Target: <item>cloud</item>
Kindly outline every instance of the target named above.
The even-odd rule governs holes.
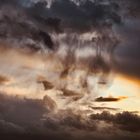
[[[120,110],[117,108],[106,107],[102,107],[98,106],[96,107],[92,106],[88,106],[92,109],[95,110],[109,110],[112,111],[110,110],[115,111]]]
[[[4,84],[10,81],[10,79],[8,77],[0,75],[0,84]]]
[[[83,93],[89,97],[87,93],[91,93],[96,94],[96,87],[98,84],[103,85],[107,85],[111,71],[111,65],[110,61],[114,58],[112,53],[118,42],[118,32],[114,34],[114,25],[118,25],[124,29],[122,22],[125,20],[122,15],[123,4],[121,8],[118,1],[96,1],[96,2],[88,0],[79,2],[79,4],[70,0],[56,0],[49,6],[44,2],[19,1],[15,0],[7,0],[4,2],[0,0],[0,44],[8,44],[8,48],[14,46],[15,50],[19,47],[25,49],[29,48],[31,53],[39,54],[41,49],[41,55],[38,64],[32,54],[31,57],[14,57],[23,59],[22,64],[27,59],[34,60],[31,65],[26,62],[24,63],[32,67],[31,75],[37,73],[37,75],[41,73],[45,74],[49,77],[37,80],[43,84],[45,88],[50,90],[51,88],[61,89],[61,93],[56,95],[57,100],[61,94],[64,98],[60,104],[65,104],[61,109],[57,110],[58,104],[54,100],[54,93],[50,91],[50,96],[46,95],[40,99],[31,99],[20,96],[13,97],[8,95],[0,94],[0,133],[1,137],[17,139],[33,139],[52,139],[95,140],[105,140],[109,139],[118,140],[124,139],[135,140],[139,140],[140,122],[139,116],[129,112],[125,112],[114,114],[109,113],[111,112],[103,112],[99,114],[94,113],[95,110],[119,111],[111,107],[82,106],[78,106],[82,100],[86,100],[89,104],[87,97],[83,98]],[[100,97],[95,100],[99,102],[119,101],[125,97]],[[67,103],[63,103],[65,97],[70,99],[71,104],[75,109],[70,109],[70,107]],[[133,31],[122,37],[124,40],[126,36],[130,36],[125,40],[131,40],[131,33],[135,34],[137,32]],[[10,61],[9,64],[13,58],[4,55],[10,53],[3,53],[3,55],[6,60]],[[23,77],[28,73],[25,69],[24,75],[22,69],[18,69],[19,75],[21,72]],[[42,65],[41,67],[39,71],[36,70],[34,65]],[[5,77],[0,77],[0,80],[5,83]],[[86,108],[85,112],[78,108]],[[89,110],[92,110],[92,115],[89,115]],[[28,77],[24,79],[28,82]],[[33,84],[37,84],[33,80]],[[47,92],[43,90],[43,94]],[[75,101],[79,101],[76,105]],[[18,82],[17,85],[22,83]],[[130,43],[124,43],[125,45]],[[13,60],[17,62],[17,59]],[[34,94],[39,94],[38,92]],[[72,88],[77,90],[70,89]]]
[[[65,96],[77,96],[81,94],[79,93],[77,93],[73,91],[66,89],[62,89],[64,97]]]
[[[126,0],[122,1],[119,1],[121,10],[122,8],[122,10],[121,14],[123,23],[119,25],[115,25],[114,31],[115,31],[117,36],[120,38],[120,42],[116,48],[114,52],[114,57],[111,59],[115,59],[113,61],[113,66],[115,69],[116,70],[121,73],[138,78],[140,77],[140,72],[139,74],[140,69],[140,65],[139,62],[140,58],[139,56],[140,50],[139,43],[140,37],[139,39],[140,29],[139,27],[140,23],[140,16],[139,12],[140,2],[137,0],[132,1],[130,0]]]
[[[99,2],[95,3],[91,1],[80,2],[78,6],[75,2],[74,2],[70,0],[64,1],[66,0],[59,0],[57,1],[53,1],[50,7],[50,8],[47,9],[44,4],[44,2],[39,2],[35,4],[32,8],[32,12],[35,16],[36,17],[42,17],[42,21],[44,18],[44,23],[46,20],[46,24],[49,17],[50,17],[54,19],[60,19],[62,30],[69,30],[81,32],[82,31],[88,31],[94,28],[99,26],[101,27],[106,25],[108,20],[110,20],[110,23],[120,23],[121,21],[121,19],[116,8],[114,6],[115,4],[108,3],[108,5],[106,5],[102,3]],[[43,13],[43,15],[39,15],[39,11],[41,13]],[[57,21],[55,27],[58,26]],[[113,9],[113,6],[115,10],[111,10]],[[36,11],[37,9],[37,13]]]
[[[9,134],[14,133],[19,133],[19,134],[24,132],[24,129],[18,125],[14,124],[15,123],[8,122],[4,120],[0,120],[0,132],[1,130],[0,134],[5,133],[11,133]]]
[[[23,8],[19,6],[8,4],[2,4],[0,8],[0,32],[1,30],[0,37],[0,42],[3,42],[11,44],[14,46],[25,47],[31,48],[33,50],[39,50],[44,47],[45,48],[53,49],[53,42],[49,34],[34,23],[32,19],[28,15],[24,8]],[[9,10],[11,11],[9,15]]]
[[[126,0],[124,1],[126,4],[126,10],[125,8],[126,12],[126,15],[130,17],[135,17],[136,18],[140,16],[139,12],[140,13],[139,7],[140,5],[140,1],[138,0],[130,1],[132,0]]]
[[[114,115],[108,112],[104,111],[99,114],[92,114],[88,116],[82,115],[82,112],[75,112],[70,109],[64,110],[60,110],[57,112],[53,112],[53,108],[56,106],[48,96],[44,97],[44,99],[30,99],[5,95],[0,93],[0,136],[7,139],[12,138],[16,139],[20,137],[23,139],[38,138],[45,139],[43,138],[62,139],[66,139],[69,135],[69,139],[79,140],[79,138],[85,140],[85,139],[89,140],[94,138],[96,140],[97,139],[105,140],[109,138],[120,139],[127,138],[131,140],[135,139],[137,140],[140,138],[139,134],[140,128],[140,117],[137,115],[129,112],[125,112],[114,114]],[[99,134],[103,133],[103,135]]]
[[[119,101],[123,99],[126,99],[128,97],[115,97],[117,98],[110,96],[112,97],[108,96],[110,97],[99,97],[94,100],[97,102],[114,102]]]
[[[2,94],[0,94],[0,116],[1,116],[0,118],[2,118],[12,123],[14,123],[18,125],[24,126],[29,125],[33,125],[43,117],[42,115],[47,112],[49,112],[49,108],[52,111],[53,108],[50,107],[54,106],[51,104],[53,104],[50,98],[46,96],[45,96],[43,100],[35,99],[36,100],[30,99],[24,99],[17,97],[12,97]]]
[[[140,117],[137,115],[129,112],[125,112],[114,114],[116,115],[111,114],[108,112],[105,111],[100,114],[93,114],[92,113],[91,118],[95,120],[98,119],[96,120],[101,120],[112,123],[114,125],[120,129],[132,132],[139,132],[140,130],[139,123],[140,125]]]
[[[8,1],[2,4],[0,10],[0,18],[1,22],[0,27],[0,43],[4,43],[9,45],[11,48],[11,46],[23,48],[23,50],[28,50],[28,49],[32,52],[39,52],[44,53],[49,52],[56,56],[63,63],[64,69],[61,76],[65,77],[71,68],[72,64],[74,66],[83,65],[83,67],[88,67],[90,72],[97,73],[110,73],[110,63],[106,60],[105,56],[108,51],[108,49],[112,49],[115,43],[116,43],[116,39],[112,31],[112,26],[107,26],[106,20],[111,19],[113,25],[117,23],[111,15],[117,15],[117,9],[112,11],[112,4],[110,3],[107,5],[100,3],[96,3],[89,1],[81,2],[79,6],[74,2],[70,1],[58,0],[60,1],[54,1],[48,9],[45,2],[36,2],[29,6],[24,6],[15,0],[18,4],[17,8],[9,2],[7,5]],[[77,53],[83,52],[85,47],[85,51],[88,51],[90,47],[94,52],[91,57],[87,55],[85,59],[83,55],[77,57]],[[11,11],[9,15],[9,10]],[[102,50],[104,51],[102,55]]]
[[[54,0],[49,8],[46,8],[47,3],[42,2],[40,1],[36,3],[29,8],[29,13],[37,22],[46,27],[48,31],[59,33],[65,33],[69,32],[81,34],[82,33],[95,31],[102,36],[100,42],[103,41],[103,44],[99,44],[111,52],[112,57],[110,58],[113,63],[113,68],[118,70],[120,72],[137,77],[140,77],[139,70],[140,72],[139,61],[139,45],[138,47],[139,41],[139,1],[137,0],[132,1],[128,0],[122,1],[110,1],[106,0],[102,2],[103,1],[97,1],[95,2],[91,0],[79,1],[80,2],[75,1],[67,0],[69,1],[61,0],[56,1]],[[78,36],[78,41],[72,40],[73,36],[69,35],[69,39],[67,38],[65,39],[70,41],[68,42],[63,42],[65,45],[70,46],[80,47],[86,46],[85,39],[83,45],[79,40]],[[88,42],[88,46],[92,46],[92,48],[97,48],[97,43],[95,46],[94,38]],[[110,63],[108,67],[106,63],[105,68],[107,71],[110,69]],[[97,66],[103,66],[104,63],[97,62]],[[62,39],[57,42],[56,44],[62,44]],[[110,37],[113,31],[115,34],[113,38]],[[103,38],[104,35],[107,39],[105,41]],[[115,25],[118,27],[114,30]],[[73,42],[71,46],[70,42]],[[99,49],[102,50],[102,48]],[[119,46],[118,44],[119,41]]]
[[[132,18],[127,18],[122,26],[117,26],[115,30],[120,38],[122,38],[122,39],[121,43],[117,46],[114,55],[114,68],[118,70],[118,71],[129,75],[134,76],[137,78],[139,78],[140,76],[140,63],[139,65],[140,56],[139,58],[140,48],[138,44],[140,43],[139,39],[140,41],[139,35],[140,37],[140,30],[139,26],[140,22],[139,18],[134,18],[130,17]]]
[[[36,10],[38,15],[39,13],[36,8],[42,9],[44,14],[47,13],[46,10],[52,11],[53,5],[49,8],[41,8],[42,3],[37,3],[33,6],[26,8],[20,5],[18,5],[16,9],[14,5],[5,3],[1,5],[0,12],[0,17],[1,21],[0,28],[1,33],[0,42],[1,44],[5,44],[10,47],[18,48],[22,48],[26,53],[26,50],[32,52],[40,52],[44,54],[47,52],[51,51],[49,55],[53,55],[54,59],[58,59],[63,66],[65,70],[62,70],[61,77],[66,77],[66,75],[69,75],[72,69],[80,66],[80,64],[83,68],[87,67],[92,74],[92,72],[101,73],[99,72],[106,73],[110,73],[110,64],[106,62],[104,58],[98,56],[97,60],[95,55],[97,54],[93,53],[89,60],[89,57],[83,58],[83,55],[77,58],[77,53],[81,50],[83,53],[82,49],[88,47],[93,49],[93,51],[96,51],[98,44],[99,41],[102,42],[107,45],[105,47],[111,47],[115,40],[111,36],[106,38],[105,36],[106,32],[100,34],[96,36],[96,33],[90,32],[87,34],[83,34],[85,33],[79,34],[76,29],[72,29],[72,33],[68,33],[65,30],[65,26],[62,25],[62,29],[61,27],[55,24],[61,24],[61,20],[59,17],[55,17],[51,14],[47,17],[43,17],[44,22],[42,22],[42,17],[39,15],[38,19],[32,15],[32,11],[34,15]],[[62,1],[54,2],[54,10],[56,4],[56,10],[58,4],[58,10],[61,3],[65,5],[70,6],[73,8],[79,9],[77,5],[70,1],[68,2]],[[50,28],[54,28],[54,30],[63,30],[65,31],[58,34],[54,33]],[[91,40],[96,40],[100,35],[100,39],[96,42]],[[91,35],[93,36],[90,40],[89,37],[87,37]],[[81,7],[79,12],[83,11]],[[11,10],[10,15],[8,10]],[[75,25],[72,27],[67,27],[70,28],[75,27]],[[68,25],[65,22],[64,25]],[[111,40],[110,44],[108,40]],[[88,51],[88,48],[84,51]],[[47,25],[49,25],[48,27],[47,29]]]
[[[41,76],[39,76],[37,80],[38,83],[42,83],[44,87],[45,90],[53,89],[54,87],[54,85],[48,81],[47,81],[45,77]]]

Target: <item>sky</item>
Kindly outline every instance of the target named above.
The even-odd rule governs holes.
[[[76,140],[105,140],[109,139],[118,140],[140,140],[140,45],[140,0],[45,0],[0,0],[0,137],[4,139],[19,139],[24,140],[29,139]]]

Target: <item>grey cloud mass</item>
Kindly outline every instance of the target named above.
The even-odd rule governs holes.
[[[62,40],[57,40],[52,37],[55,31],[57,35],[68,32],[69,36],[63,41],[68,47],[70,42],[73,42],[72,45],[74,48],[78,48],[80,43],[80,46],[85,46],[87,42],[81,43],[75,33],[82,34],[80,33],[95,31],[101,35],[100,42],[103,42],[104,46],[110,46],[106,48],[111,52],[115,50],[115,56],[113,64],[116,64],[112,67],[124,73],[136,76],[139,76],[139,70],[140,72],[139,63],[139,18],[137,10],[139,6],[139,1],[135,1],[131,2],[130,0],[120,1],[114,1],[110,0],[98,1],[94,2],[89,0],[76,2],[77,1],[63,0],[53,1],[50,7],[48,9],[47,4],[51,1],[23,1],[11,0],[13,1],[6,0],[5,2],[1,1],[1,13],[0,19],[1,17],[0,31],[1,41],[11,43],[17,46],[26,47],[36,51],[48,48],[54,50],[60,46]],[[94,48],[96,41],[94,37],[87,43]],[[131,69],[132,64],[136,69]],[[72,39],[76,36],[77,41]],[[68,38],[71,40],[67,43]],[[9,15],[8,9],[11,11]],[[113,33],[116,32],[117,36]],[[117,45],[118,42],[120,42],[118,46]],[[123,7],[124,3],[126,5]],[[71,31],[74,35],[70,33]],[[102,63],[98,65],[103,65]]]
[[[36,79],[37,84],[41,84],[44,88],[45,92],[51,89],[57,89],[62,91],[62,98],[67,98],[71,97],[71,102],[75,102],[82,98],[83,95],[79,94],[79,92],[67,89],[67,84],[64,84],[61,88],[61,82],[69,79],[69,75],[73,76],[75,69],[80,69],[85,70],[85,76],[80,79],[80,86],[82,86],[82,90],[91,90],[89,86],[87,77],[92,75],[99,76],[97,80],[98,84],[108,86],[110,82],[110,75],[112,71],[134,76],[138,78],[140,77],[140,28],[140,15],[139,11],[140,7],[140,0],[53,0],[0,0],[0,51],[4,54],[5,50],[11,47],[20,48],[24,53],[29,52],[42,55],[41,60],[46,61],[46,65],[52,66],[54,58],[56,63],[58,63],[57,67],[54,68],[57,73],[59,73],[58,80],[54,80],[51,71],[49,78],[41,80]],[[37,139],[86,140],[140,140],[140,116],[131,112],[124,112],[111,114],[111,111],[117,111],[117,108],[102,106],[88,106],[94,113],[83,115],[80,111],[75,112],[71,109],[65,109],[57,110],[57,104],[49,95],[39,99],[30,99],[18,96],[12,96],[8,95],[4,92],[0,92],[0,138],[14,140],[19,139],[23,140],[30,139]],[[121,98],[106,98],[98,96],[95,100],[99,102],[119,101]],[[7,84],[10,80],[4,75],[0,75],[0,87]],[[40,63],[39,62],[34,64],[41,68]],[[93,111],[100,111],[103,113],[97,113]],[[43,57],[45,53],[49,57]],[[10,61],[9,55],[5,55]],[[62,69],[62,71],[58,72],[58,68]],[[36,62],[29,62],[26,60],[28,64]],[[63,64],[59,65],[59,61]],[[44,73],[48,71],[43,70]]]
[[[47,106],[43,106],[45,105],[44,99],[40,100],[32,99],[22,99],[18,97],[4,95],[0,93],[0,136],[6,139],[12,138],[13,139],[17,139],[21,136],[21,139],[29,139],[33,138],[38,139],[38,138],[43,139],[49,139],[47,138],[58,139],[72,139],[76,140],[79,139],[88,139],[86,140],[95,139],[101,139],[106,140],[107,138],[120,139],[127,138],[131,140],[135,139],[137,140],[139,139],[140,123],[140,118],[138,115],[128,112],[118,113],[114,115],[109,113],[105,111],[100,114],[93,114],[89,116],[84,117],[79,114],[75,114],[72,110],[62,110],[54,114],[48,111]],[[46,103],[49,101],[47,99]],[[102,133],[102,135],[99,134]]]

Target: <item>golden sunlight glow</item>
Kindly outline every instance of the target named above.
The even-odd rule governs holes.
[[[130,111],[140,111],[140,81],[126,76],[120,75],[110,74],[111,79],[112,83],[104,87],[104,80],[101,87],[100,86],[101,82],[99,82],[99,77],[94,74],[88,75],[86,69],[81,70],[81,69],[76,68],[70,71],[65,78],[59,77],[63,69],[63,65],[59,61],[61,60],[56,59],[56,56],[42,56],[39,54],[22,54],[16,50],[10,51],[9,50],[2,53],[4,54],[0,56],[0,64],[2,67],[0,70],[1,81],[0,88],[0,92],[5,94],[29,98],[42,98],[47,95],[57,104],[57,108],[60,109],[71,108],[76,110],[93,111],[91,107],[101,107],[116,108],[121,110]],[[95,98],[102,97],[101,100],[107,97],[117,99],[117,100],[109,102],[110,101],[102,102],[95,102]],[[45,80],[52,85],[52,89],[45,90],[42,82]],[[6,58],[5,55],[11,56],[11,59]],[[68,92],[71,96],[65,96]],[[109,76],[106,77],[109,78]]]
[[[132,78],[120,75],[117,75],[111,87],[105,91],[104,92],[102,96],[105,96],[110,95],[114,97],[118,97],[123,96],[127,97],[127,98],[119,102],[116,102],[106,103],[106,105],[128,111],[140,111],[140,101],[139,103],[140,97],[140,81],[136,80]]]

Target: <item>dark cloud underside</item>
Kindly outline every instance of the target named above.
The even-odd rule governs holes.
[[[1,94],[0,97],[0,136],[6,138],[13,138],[17,139],[17,138],[21,137],[21,139],[39,138],[44,139],[48,138],[57,139],[66,139],[68,135],[70,137],[67,139],[85,139],[85,138],[89,140],[94,138],[97,139],[101,139],[114,138],[118,139],[129,138],[130,140],[134,139],[138,140],[139,136],[140,128],[140,118],[139,116],[129,112],[118,113],[114,115],[109,113],[105,111],[100,114],[93,114],[86,118],[72,112],[72,110],[62,110],[55,114],[51,114],[44,104],[48,102],[48,100],[45,101],[45,97],[43,100],[29,99],[23,99],[16,97],[11,97]],[[102,120],[104,123],[104,127],[100,127],[103,125]],[[103,132],[102,137],[99,133]],[[110,128],[112,130],[110,133]]]

